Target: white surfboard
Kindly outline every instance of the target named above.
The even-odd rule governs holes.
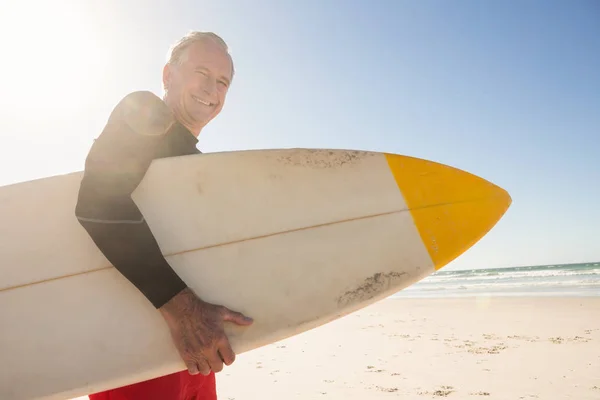
[[[509,207],[511,199],[504,190],[483,179],[450,167],[420,159],[382,153],[338,150],[285,149],[204,154],[155,161],[133,196],[149,223],[167,259],[180,276],[205,300],[230,307],[254,318],[252,327],[226,327],[235,352],[240,354],[314,328],[378,301],[424,278],[463,253],[492,228]],[[142,295],[111,266],[76,221],[74,211],[81,172],[0,187],[0,400],[62,399],[84,395],[148,379],[185,369],[161,316]]]

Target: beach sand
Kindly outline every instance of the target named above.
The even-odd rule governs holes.
[[[406,400],[440,399],[505,400],[553,399],[600,400],[600,297],[562,298],[527,297],[523,298],[497,297],[446,299],[387,299],[319,328],[239,356],[236,362],[216,375],[219,400],[343,399],[352,400],[400,398]]]
[[[466,399],[578,399],[600,399],[600,298],[523,298],[489,297],[484,298],[426,299],[388,299],[314,330],[239,356],[234,364],[217,375],[219,399],[228,400],[263,399],[380,399],[395,398],[420,400],[445,398]]]

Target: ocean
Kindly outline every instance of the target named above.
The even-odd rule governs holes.
[[[460,270],[441,270],[413,285],[391,296],[392,298],[405,297],[453,297],[476,296],[600,296],[600,262],[575,264],[513,267],[507,268]]]

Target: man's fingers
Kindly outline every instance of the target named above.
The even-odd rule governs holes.
[[[223,308],[223,314],[222,316],[224,321],[234,322],[235,323],[239,325],[248,325],[252,324],[253,320],[252,318],[246,316],[241,313],[230,310],[228,308],[224,307]]]
[[[217,351],[215,351],[209,359],[208,361],[210,365],[210,368],[216,373],[222,371],[223,367],[223,362],[220,357]]]
[[[199,369],[197,364],[196,361],[192,360],[187,360],[189,361],[185,361],[186,365],[187,368],[190,375],[195,375],[199,373]]]
[[[249,325],[253,323],[253,319],[246,316],[239,312],[233,311],[225,307],[200,302],[200,309],[190,308],[197,311],[196,314],[183,314],[167,319],[173,339],[188,370],[191,375],[201,374],[207,376],[211,371],[220,372],[224,367],[232,364],[236,358],[233,350],[222,327],[224,321],[232,322],[238,325]]]
[[[209,374],[211,370],[211,368],[208,363],[205,359],[202,359],[197,362],[200,374],[205,375],[205,376]]]
[[[221,345],[218,350],[223,361],[225,365],[229,366],[230,365],[235,361],[235,354],[228,340],[225,340]]]

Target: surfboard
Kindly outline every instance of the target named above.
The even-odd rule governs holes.
[[[439,163],[401,155],[376,152],[329,149],[273,149],[215,153],[156,160],[133,196],[149,223],[167,259],[179,275],[206,301],[226,306],[255,318],[251,327],[226,326],[235,353],[241,354],[320,326],[387,297],[432,274],[470,248],[496,224],[512,203],[507,191],[476,175]],[[74,208],[82,172],[73,173],[0,187],[0,355],[0,398],[4,400],[72,398],[157,377],[185,369],[170,338],[165,322],[151,304],[103,257],[74,217]]]

